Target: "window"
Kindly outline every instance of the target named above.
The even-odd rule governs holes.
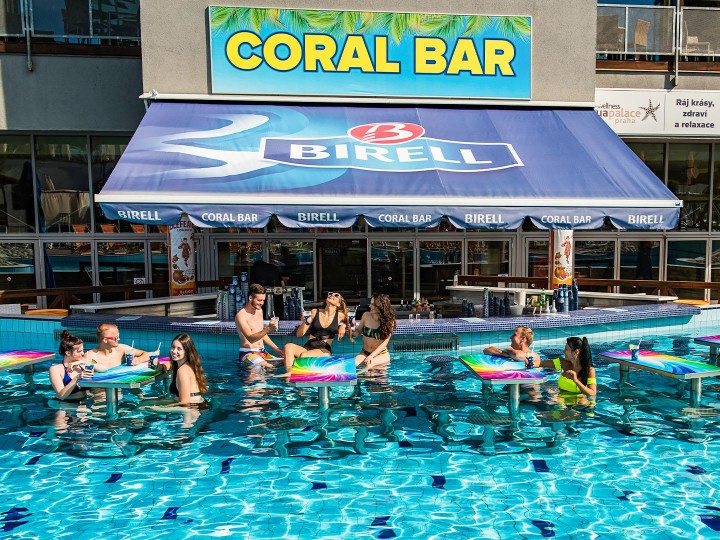
[[[710,181],[709,166],[710,145],[697,143],[674,143],[669,145],[668,186],[676,196],[684,201],[679,224],[679,230],[686,231],[708,230]]]
[[[445,287],[453,284],[453,275],[461,270],[462,241],[449,241],[435,240],[433,241],[423,241],[419,242],[420,270],[420,296],[434,301],[450,297]]]
[[[701,282],[705,281],[706,253],[706,242],[703,240],[685,240],[681,241],[668,241],[667,264],[667,281],[692,281]],[[674,290],[680,298],[691,299],[704,299],[704,291],[700,289],[679,289],[675,288]]]
[[[659,280],[660,248],[660,242],[651,240],[642,240],[638,241],[620,241],[620,279],[635,280]],[[655,288],[641,289],[634,287],[630,288],[622,287],[620,292],[632,293],[635,292],[643,292],[650,293]]]
[[[0,288],[5,290],[32,289],[36,289],[36,280],[34,262],[34,245],[30,243],[4,243],[0,244]]]
[[[129,141],[129,137],[91,137],[91,165],[93,191],[96,195],[101,191],[124,151]],[[102,214],[99,204],[95,202],[95,216],[96,228],[98,232],[142,232],[133,228],[130,222],[122,220],[110,221]]]
[[[18,233],[35,231],[35,210],[31,156],[31,142],[29,136],[0,136],[0,232]]]

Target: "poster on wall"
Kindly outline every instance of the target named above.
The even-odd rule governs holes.
[[[500,16],[343,11],[210,6],[208,11],[210,35],[212,92],[225,94],[290,95],[402,96],[531,99],[531,37],[532,21],[529,16]]]
[[[185,214],[182,219],[177,223],[168,227],[168,241],[170,288],[170,296],[183,296],[197,294],[195,267],[195,257],[194,228],[192,223]]]
[[[550,278],[550,288],[554,289],[561,284],[571,284],[573,277],[574,243],[573,230],[555,229],[551,231],[550,254]]]

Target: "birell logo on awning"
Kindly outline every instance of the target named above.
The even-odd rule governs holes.
[[[212,92],[225,94],[284,95],[402,96],[531,99],[531,18],[526,16],[500,16],[343,11],[211,6],[209,12]]]
[[[366,124],[353,127],[343,136],[310,139],[266,137],[262,139],[259,152],[264,160],[295,166],[317,168],[349,168],[375,171],[406,172],[437,170],[460,172],[474,172],[504,169],[524,165],[512,145],[507,143],[482,143],[444,140],[424,137],[425,129],[418,124],[395,122],[383,122]]]

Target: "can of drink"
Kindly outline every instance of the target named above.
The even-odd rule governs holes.
[[[134,356],[134,352],[126,352],[124,356],[125,360],[125,365],[128,366],[132,366],[133,364]]]
[[[154,352],[149,355],[148,366],[149,368],[153,369],[157,369],[158,367],[159,361],[158,363],[159,354],[156,352]]]
[[[634,345],[630,345],[631,359],[633,361],[638,361],[639,357],[639,349]]]
[[[84,371],[92,375],[94,372],[95,367],[93,363],[87,363],[82,366]]]
[[[349,324],[352,329],[353,328],[355,327],[356,316],[354,312],[350,312],[349,314],[348,312]]]

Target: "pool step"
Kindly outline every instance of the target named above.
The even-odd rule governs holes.
[[[391,352],[417,352],[440,351],[453,351],[459,349],[459,337],[453,334],[433,335],[421,335],[405,336],[394,335],[389,344],[389,348]]]

